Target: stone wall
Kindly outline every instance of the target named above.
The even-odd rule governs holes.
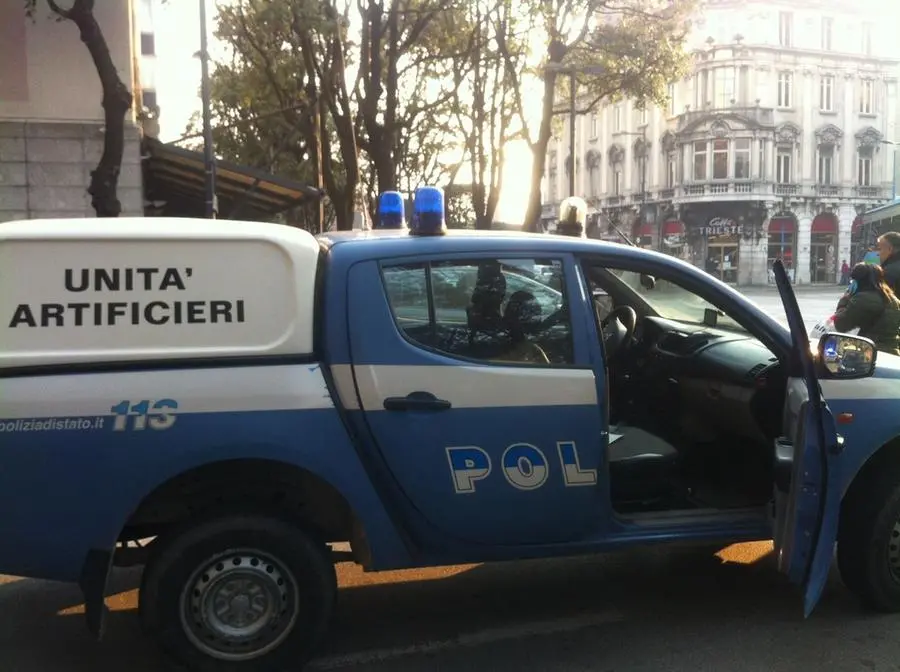
[[[0,121],[0,221],[31,218],[95,217],[87,190],[90,180],[90,172],[97,166],[103,145],[102,125],[86,123],[65,123]],[[126,129],[126,145],[118,191],[124,216],[143,216],[143,200],[139,132],[130,124]]]

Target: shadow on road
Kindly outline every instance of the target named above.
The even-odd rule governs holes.
[[[355,585],[367,580],[354,566],[339,566],[343,585],[333,630],[323,654],[332,655],[413,645],[420,642],[452,639],[460,634],[530,622],[543,622],[609,612],[616,613],[615,638],[605,637],[606,655],[627,646],[633,651],[649,648],[669,631],[694,632],[745,627],[749,621],[773,630],[786,623],[815,628],[815,623],[803,624],[799,594],[777,573],[768,550],[743,562],[725,562],[715,554],[719,547],[647,549],[573,559],[481,565],[461,570],[390,573],[387,583]],[[78,610],[82,598],[74,586],[23,580],[0,585],[0,658],[3,672],[155,672],[164,668],[152,645],[142,638],[134,609],[138,571],[116,572],[109,602],[112,609],[105,641],[99,645],[89,638]],[[833,626],[861,616],[849,593],[833,578],[816,618]],[[847,641],[837,636],[833,646],[846,646]]]

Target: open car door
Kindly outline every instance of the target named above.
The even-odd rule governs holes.
[[[821,596],[830,569],[837,532],[840,503],[839,455],[842,447],[835,421],[822,395],[807,334],[797,301],[782,262],[776,259],[773,270],[793,337],[792,370],[788,379],[784,420],[784,436],[776,440],[774,540],[778,569],[789,577],[790,581],[801,586],[804,593],[804,615],[809,616]]]

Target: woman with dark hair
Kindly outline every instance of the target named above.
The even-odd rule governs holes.
[[[834,318],[835,329],[840,332],[846,332],[858,327],[860,336],[871,339],[879,351],[900,355],[900,301],[886,282],[884,271],[880,265],[860,263],[853,268],[850,274],[850,286],[846,294],[840,299]]]

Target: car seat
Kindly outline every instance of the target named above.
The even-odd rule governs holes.
[[[503,360],[527,363],[550,364],[550,360],[545,351],[537,344],[529,341],[528,334],[534,332],[541,324],[542,312],[541,307],[536,298],[531,292],[521,290],[513,293],[508,302],[503,314],[503,322],[509,338],[510,348],[503,356]]]
[[[644,509],[669,502],[681,495],[678,477],[679,456],[677,450],[669,443],[644,429],[620,424],[611,426],[607,457],[609,468],[610,494],[614,510]]]
[[[506,294],[506,279],[498,262],[487,262],[479,265],[477,277],[470,301],[466,309],[470,346],[474,344],[476,333],[481,332],[495,334],[503,329],[503,322],[501,316],[501,307]]]

